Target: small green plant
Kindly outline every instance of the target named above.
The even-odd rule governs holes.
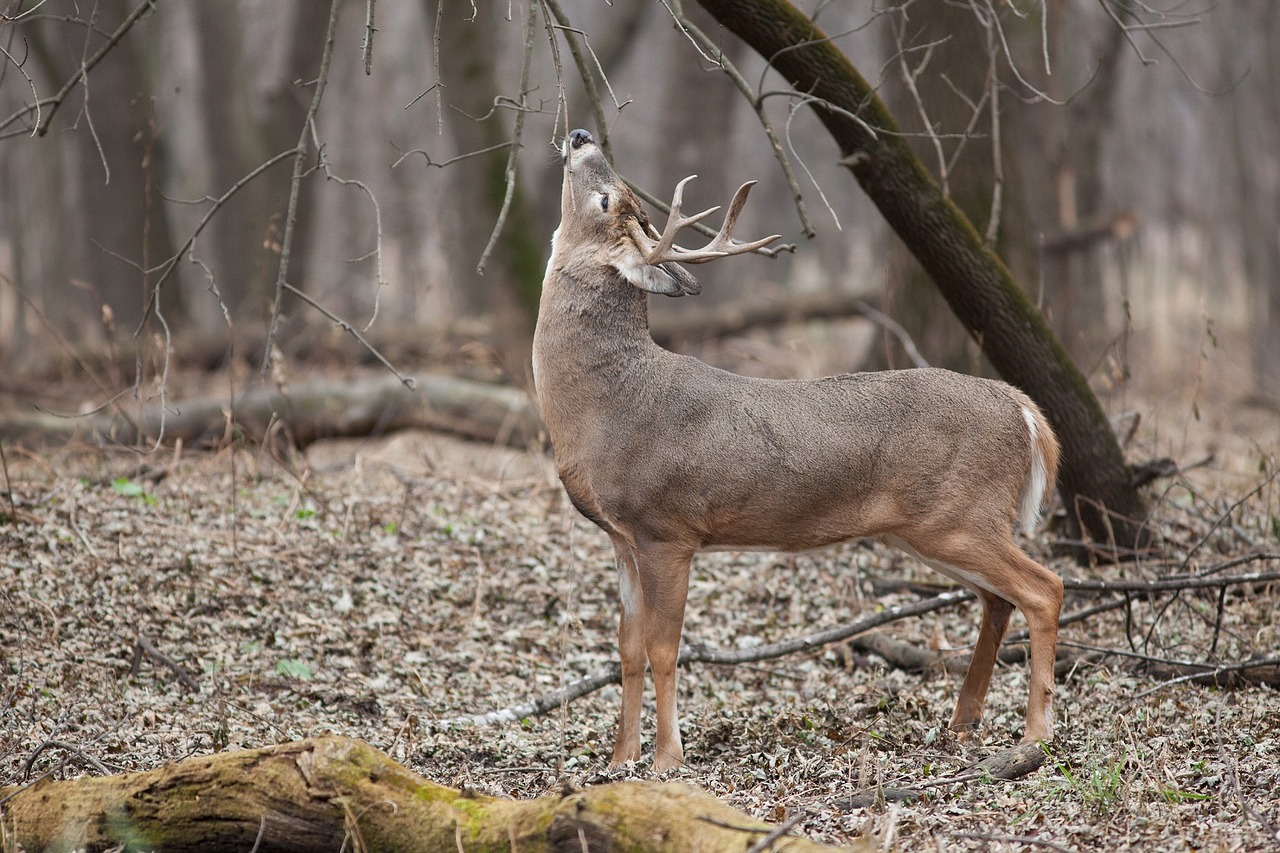
[[[1156,793],[1163,801],[1169,804],[1176,804],[1186,802],[1194,802],[1212,799],[1211,795],[1179,790],[1175,787],[1166,787],[1159,788]]]
[[[1102,761],[1076,771],[1068,763],[1055,759],[1055,765],[1066,781],[1065,789],[1079,798],[1088,807],[1098,814],[1103,814],[1119,800],[1124,783],[1123,770],[1127,756],[1121,754],[1113,765]]]
[[[312,679],[313,675],[311,668],[304,662],[294,659],[285,658],[278,661],[275,667],[276,674],[286,677],[295,678],[304,681],[308,681]]]
[[[150,506],[155,506],[158,498],[147,492],[143,486],[125,477],[121,477],[112,481],[111,489],[122,496],[139,498]]]

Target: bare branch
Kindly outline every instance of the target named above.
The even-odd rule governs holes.
[[[364,328],[366,332],[371,328],[377,316],[382,289],[387,286],[383,273],[382,234],[382,216],[380,206],[372,190],[363,182],[357,179],[346,179],[334,174],[325,152],[324,146],[320,143],[313,124],[313,141],[318,153],[318,168],[322,170],[327,179],[344,186],[354,186],[361,190],[369,199],[374,209],[375,229],[375,244],[372,250],[359,258],[351,259],[351,262],[358,262],[372,256],[375,260],[375,274],[376,282],[373,312]]]
[[[502,204],[492,232],[477,264],[476,272],[481,275],[504,227],[514,194],[517,178],[517,166],[527,106],[525,100],[529,91],[529,82],[534,43],[534,22],[537,16],[537,0],[530,0],[526,16],[523,62],[519,87],[519,108],[515,110],[515,117],[505,173],[505,190]]]
[[[443,9],[445,0],[437,0],[436,16],[433,31],[433,68],[437,82],[434,84],[437,118],[437,135],[442,137],[444,128],[443,115],[443,83],[441,83],[440,60],[440,49]]]
[[[684,666],[694,663],[732,665],[758,662],[797,653],[811,651],[894,621],[935,611],[974,598],[973,593],[963,590],[947,592],[915,603],[889,607],[849,623],[777,643],[731,650],[689,646],[680,650],[679,665]],[[547,713],[565,703],[621,681],[621,666],[615,662],[530,701],[487,713],[435,720],[433,725],[444,727],[463,725],[487,725],[514,721]]]
[[[327,309],[303,291],[286,281],[281,285],[286,289],[314,308],[337,326],[350,334],[376,358],[409,390],[415,390],[415,381],[413,377],[403,375],[382,353],[365,338],[361,332],[348,322]]]
[[[278,328],[287,279],[288,265],[296,219],[297,206],[304,170],[304,160],[307,150],[307,139],[326,87],[341,0],[332,0],[329,16],[326,37],[314,93],[305,117],[297,145],[294,150],[294,163],[284,233],[281,243],[280,261],[262,366],[262,378],[266,377],[270,369],[275,334]]]
[[[67,97],[77,84],[84,80],[89,71],[99,63],[121,40],[137,21],[154,8],[155,0],[143,0],[140,4],[132,11],[110,36],[105,44],[90,57],[82,62],[80,67],[51,98],[24,106],[0,123],[0,131],[19,119],[34,112],[39,113],[43,106],[50,107],[44,117],[43,122],[33,125],[32,135],[44,135],[48,131],[50,122]],[[17,134],[0,132],[0,139]],[[23,130],[17,133],[27,133]]]
[[[197,238],[207,226],[215,214],[241,189],[266,170],[296,154],[296,149],[289,149],[278,154],[267,160],[239,179],[221,196],[213,200],[209,210],[202,217],[180,249],[170,258],[159,266],[146,270],[146,272],[162,272],[150,291],[150,296],[144,311],[142,321],[134,332],[135,337],[140,335],[150,314],[154,309],[161,287],[169,278],[180,261],[192,248]]]
[[[811,238],[816,235],[816,230],[809,218],[803,202],[803,196],[799,184],[774,130],[763,108],[764,98],[750,84],[727,57],[722,48],[704,33],[684,15],[681,0],[662,0],[674,20],[703,56],[720,68],[731,79],[750,105],[762,127],[789,186],[805,236]]]
[[[542,0],[543,5],[556,20],[557,28],[566,34],[565,40],[579,73],[588,102],[592,110],[600,146],[608,159],[613,160],[608,134],[608,123],[604,114],[603,105],[594,77],[573,35],[581,36],[613,100],[617,110],[621,110],[624,104],[619,104],[599,62],[584,33],[570,27],[567,17],[556,0]]]
[[[364,61],[364,68],[366,76],[372,75],[373,42],[373,38],[376,31],[375,22],[375,8],[376,0],[366,0],[366,13],[365,38],[361,48]]]
[[[430,154],[423,149],[413,149],[409,151],[402,152],[398,158],[392,163],[391,168],[395,168],[411,155],[416,154],[422,155],[426,161],[426,165],[430,167],[444,168],[458,161],[504,149],[512,145],[512,141],[507,141],[484,148],[451,157],[443,161],[434,161]]]

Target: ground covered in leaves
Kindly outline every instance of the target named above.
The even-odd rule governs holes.
[[[145,455],[74,448],[36,454],[8,448],[0,524],[0,784],[152,768],[181,758],[333,732],[362,738],[433,781],[516,798],[649,773],[647,764],[607,772],[619,695],[609,687],[544,716],[487,728],[450,724],[454,718],[515,705],[616,659],[616,589],[608,540],[570,509],[544,457],[404,432],[377,441],[324,441],[293,455],[259,448]],[[671,774],[768,821],[804,814],[793,831],[834,843],[868,839],[872,849],[1254,850],[1280,845],[1280,695],[1255,679],[1223,688],[1180,680],[1179,662],[1235,662],[1278,654],[1278,583],[1142,597],[1063,628],[1057,738],[1042,770],[1018,782],[944,781],[1020,735],[1026,697],[1025,664],[997,669],[979,742],[959,745],[944,729],[959,684],[951,674],[903,671],[847,646],[745,666],[682,670],[680,685],[687,765]],[[772,642],[850,620],[883,604],[914,600],[946,580],[879,546],[857,545],[801,556],[713,553],[695,561],[685,638],[724,648]],[[1027,546],[1067,578],[1148,579],[1172,575],[1279,571],[1274,448],[1254,444],[1233,473],[1214,463],[1160,483],[1156,523],[1169,546],[1165,558],[1094,570],[1051,554],[1052,529]],[[964,657],[976,631],[978,612],[971,603],[885,628],[899,638]],[[931,783],[921,801],[885,802],[875,791]],[[1067,613],[1117,596],[1069,591]],[[653,711],[646,707],[646,749],[651,749]]]

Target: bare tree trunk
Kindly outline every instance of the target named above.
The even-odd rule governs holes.
[[[281,148],[271,150],[262,126],[253,120],[250,83],[243,46],[243,27],[238,0],[206,0],[195,5],[196,36],[202,68],[200,102],[207,133],[213,196],[224,193],[249,172],[270,157],[296,144],[302,117],[294,116],[299,125],[291,130],[282,121],[273,141]],[[271,300],[279,254],[270,250],[279,241],[282,215],[290,174],[287,162],[243,187],[210,223],[213,251],[210,265],[220,293],[233,318],[263,318]],[[315,50],[321,45],[295,45],[292,52],[294,65],[304,66],[305,47]],[[306,276],[305,250],[296,254],[302,268],[291,265],[301,282]],[[308,28],[295,28],[294,37],[323,39],[323,28],[317,36]],[[306,229],[299,229],[300,247],[306,249]]]
[[[472,158],[453,169],[456,203],[448,243],[454,248],[452,265],[455,276],[452,295],[463,314],[492,316],[497,347],[503,351],[503,361],[518,382],[524,380],[531,351],[532,329],[545,261],[547,235],[537,232],[522,194],[517,187],[501,236],[481,275],[477,270],[499,215],[506,190],[505,170],[509,154],[505,148]],[[440,71],[450,111],[446,123],[459,155],[502,145],[512,139],[506,111],[495,108],[495,93],[507,91],[497,80],[495,58],[506,43],[501,38],[501,28],[518,28],[520,24],[501,20],[506,6],[480,3],[469,11],[465,5],[446,6],[441,22]],[[533,14],[522,4],[522,13]],[[434,10],[436,0],[427,4]]]
[[[1040,99],[1005,98],[1004,121],[1009,180],[1006,198],[1011,212],[1006,216],[1010,267],[1024,281],[1033,281],[1038,271],[1043,282],[1045,314],[1074,360],[1085,367],[1097,364],[1118,330],[1108,325],[1103,261],[1115,242],[1108,239],[1076,240],[1072,238],[1124,212],[1104,209],[1102,148],[1117,105],[1119,60],[1128,48],[1123,28],[1108,19],[1101,23],[1105,33],[1088,55],[1088,69],[1071,61],[1084,53],[1069,49],[1072,40],[1088,39],[1092,45],[1097,32],[1087,13],[1070,0],[1052,0],[1047,5],[1047,50],[1054,59],[1053,74],[1039,78],[1042,31],[1033,27],[1017,27],[1016,56],[1026,57],[1023,66],[1050,98],[1069,101],[1063,106]],[[1044,239],[1047,248],[1039,257],[1032,252]],[[1074,91],[1087,80],[1084,90]]]
[[[568,789],[530,801],[511,801],[452,789],[427,781],[363,742],[331,736],[263,748],[191,758],[157,770],[67,781],[45,781],[24,789],[0,789],[5,839],[25,851],[128,850],[284,853],[341,849],[431,853],[467,850],[574,851],[744,851],[768,836],[772,828],[688,785],[628,781],[576,791]],[[788,835],[775,849],[800,852],[834,849]]]
[[[1001,375],[1037,400],[1057,429],[1063,444],[1063,468],[1059,483],[1070,518],[1098,542],[1126,549],[1147,543],[1145,502],[1134,487],[1116,438],[1089,384],[997,255],[985,248],[981,237],[954,204],[945,198],[898,133],[892,116],[849,61],[809,19],[784,0],[700,0],[703,6],[771,63],[796,89],[831,103],[841,111],[813,107],[841,149],[846,165],[898,235],[908,245]],[[872,135],[866,125],[888,131]]]
[[[990,137],[989,105],[983,109],[973,132],[967,132],[973,116],[972,105],[980,103],[987,84],[988,61],[985,34],[972,9],[963,4],[937,3],[911,6],[910,18],[881,28],[885,54],[895,58],[885,73],[885,99],[908,136],[908,144],[939,182],[945,178],[949,198],[975,223],[985,223],[991,212],[994,149]],[[908,247],[899,240],[891,240],[888,250],[886,309],[917,340],[926,359],[934,365],[970,372],[977,372],[971,339]],[[883,367],[900,367],[905,364],[885,334],[885,345],[872,351],[884,353]],[[935,140],[949,160],[960,145],[959,157],[942,176]],[[910,86],[903,74],[915,75]],[[926,127],[921,108],[930,121]]]
[[[1229,30],[1218,35],[1228,79],[1239,80],[1230,90],[1232,123],[1228,129],[1232,145],[1229,178],[1235,185],[1236,210],[1229,211],[1240,224],[1243,258],[1254,315],[1251,348],[1256,394],[1274,404],[1280,401],[1280,166],[1275,153],[1280,147],[1280,95],[1275,86],[1276,74],[1280,74],[1280,9],[1273,1],[1257,0],[1224,8],[1218,25]],[[1242,57],[1233,51],[1251,43],[1262,48]],[[1258,168],[1257,159],[1269,157],[1271,164]],[[1244,36],[1249,28],[1256,34],[1251,38]]]
[[[174,253],[162,192],[166,146],[155,118],[140,45],[145,44],[144,22],[135,27],[89,75],[82,109],[76,121],[76,153],[79,194],[69,247],[72,278],[93,292],[123,332],[131,333],[142,318],[152,281],[143,269],[160,264]],[[83,44],[79,39],[68,40],[64,29],[54,29],[49,21],[42,30],[51,60],[64,81],[78,70]],[[96,8],[96,33],[110,32],[132,11],[123,0],[100,0]],[[184,319],[180,291],[174,281],[161,292],[160,308],[172,324]],[[86,54],[98,50],[105,36],[90,35]],[[70,107],[63,116],[76,115]]]

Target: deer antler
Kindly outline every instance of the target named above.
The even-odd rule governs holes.
[[[682,195],[685,185],[697,175],[691,175],[680,181],[675,189],[667,222],[662,233],[656,239],[645,231],[636,218],[628,221],[629,234],[644,254],[645,264],[656,265],[673,261],[688,264],[704,263],[723,257],[755,251],[778,239],[781,235],[774,235],[748,243],[736,243],[731,235],[754,181],[745,183],[735,192],[723,224],[713,239],[701,249],[693,250],[674,245],[676,234],[680,229],[699,222],[720,208],[716,206],[691,216],[681,216]]]

